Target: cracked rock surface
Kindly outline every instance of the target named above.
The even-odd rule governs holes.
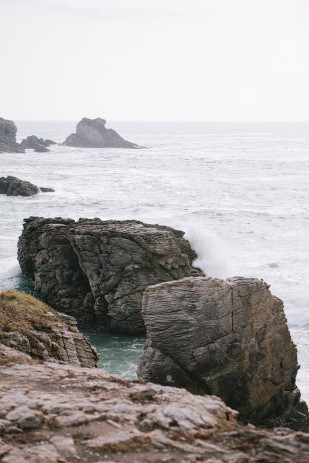
[[[309,463],[309,434],[294,432],[286,428],[279,428],[269,431],[238,424],[236,420],[237,413],[228,407],[218,397],[193,395],[183,389],[124,380],[97,369],[82,368],[68,365],[38,363],[25,354],[0,344],[0,458],[3,463],[75,463],[79,462],[104,463],[191,463],[196,462],[221,463]]]
[[[51,219],[32,217],[25,220],[23,232],[18,242],[18,257],[23,273],[35,280],[35,288],[44,301],[59,311],[74,316],[81,327],[95,327],[100,329],[132,334],[141,334],[146,332],[141,314],[143,292],[150,285],[165,281],[176,280],[193,275],[204,275],[200,270],[192,268],[192,262],[196,255],[188,241],[183,238],[184,232],[169,227],[157,225],[148,225],[138,221],[102,221],[98,219],[81,219],[77,221],[59,218]]]
[[[150,287],[145,291],[143,301],[143,314],[147,331],[147,339],[143,356],[140,361],[138,375],[141,380],[182,387],[199,394],[213,394],[219,396],[230,406],[238,410],[242,420],[265,426],[287,426],[296,429],[308,429],[308,409],[306,403],[300,400],[300,393],[296,385],[295,380],[298,368],[296,348],[291,339],[287,325],[282,301],[270,293],[267,283],[256,279],[236,277],[225,280],[210,278],[187,278],[179,281],[163,283]]]

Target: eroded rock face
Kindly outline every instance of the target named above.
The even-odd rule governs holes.
[[[112,129],[106,129],[105,124],[106,124],[106,120],[100,118],[92,119],[83,118],[76,126],[76,133],[72,134],[65,140],[64,145],[75,147],[96,148],[131,148],[135,149],[140,148],[139,146],[123,139],[117,132]]]
[[[27,138],[22,140],[21,145],[24,149],[34,149],[34,151],[39,152],[46,152],[50,151],[46,148],[49,146],[57,143],[53,141],[48,139],[38,138],[37,136],[33,135],[32,136],[28,136]]]
[[[8,196],[31,196],[36,194],[40,191],[38,187],[31,183],[12,176],[8,176],[6,177],[0,177],[0,194],[5,194]]]
[[[238,425],[236,421],[236,413],[215,396],[195,396],[184,390],[151,384],[140,384],[113,376],[101,370],[54,364],[34,364],[30,357],[0,344],[0,457],[4,463],[73,463],[77,461],[93,463],[105,462],[132,463],[193,463],[197,462],[218,463],[309,463],[309,434],[281,428],[271,431]]]
[[[297,429],[308,429],[308,410],[306,404],[300,400],[300,394],[295,383],[298,368],[296,348],[291,339],[283,309],[282,301],[270,293],[268,284],[256,279],[236,277],[225,280],[206,278],[189,278],[174,282],[163,283],[148,288],[144,294],[143,305],[143,314],[148,336],[144,353],[140,361],[138,375],[141,380],[182,387],[199,394],[213,394],[222,398],[227,404],[240,412],[241,419],[265,426],[288,426]]]
[[[35,288],[46,302],[59,311],[75,316],[82,327],[92,326],[116,332],[137,334],[145,331],[141,312],[143,292],[148,286],[159,282],[180,279],[192,274],[202,274],[197,270],[192,268],[192,261],[196,256],[188,241],[183,238],[184,233],[165,226],[149,225],[136,221],[108,221],[81,219],[77,222],[67,219],[30,218],[25,220],[24,229],[18,243],[18,257],[23,273],[35,280]]]
[[[24,150],[22,146],[16,142],[16,137],[17,129],[15,124],[13,121],[7,120],[0,118],[0,152],[15,153],[24,153]]]
[[[0,293],[0,342],[25,354],[34,359],[50,362],[67,363],[71,365],[86,367],[95,367],[99,357],[97,351],[89,342],[78,330],[76,326],[77,322],[73,317],[63,314],[57,312],[42,302],[27,294],[11,290]]]

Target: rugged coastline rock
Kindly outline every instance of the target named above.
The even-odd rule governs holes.
[[[77,366],[88,367],[94,367],[97,365],[98,355],[95,349],[79,331],[76,326],[77,322],[74,318],[57,312],[53,309],[35,298],[27,294],[11,290],[0,293],[0,342],[8,347],[13,348],[35,359],[51,362],[66,363]]]
[[[182,387],[199,394],[214,394],[223,399],[227,405],[238,410],[242,420],[265,426],[287,426],[296,429],[308,429],[308,409],[305,403],[300,400],[300,393],[296,385],[295,380],[298,368],[296,348],[291,339],[283,309],[283,302],[271,294],[269,287],[265,282],[255,279],[237,277],[224,280],[209,278],[189,278],[174,282],[164,283],[150,287],[145,291],[143,301],[143,312],[148,338],[143,356],[140,361],[138,375],[141,380]]]
[[[95,326],[101,329],[133,334],[144,333],[145,329],[141,313],[143,291],[149,286],[160,282],[180,279],[192,275],[202,275],[198,269],[193,269],[192,262],[196,255],[188,241],[183,238],[184,232],[169,227],[145,224],[137,221],[102,221],[98,219],[81,219],[77,221],[59,218],[51,219],[31,217],[25,220],[23,231],[18,244],[18,258],[23,274],[35,280],[35,287],[42,299],[60,312],[64,312],[77,318],[79,325],[84,327]]]
[[[136,149],[141,148],[137,145],[125,140],[113,129],[106,129],[105,125],[107,121],[101,118],[92,119],[84,118],[76,125],[76,133],[69,135],[63,145],[75,147],[96,148],[127,148]]]
[[[0,194],[5,194],[8,196],[31,196],[36,194],[40,191],[38,187],[31,183],[12,176],[8,176],[6,177],[0,177]]]
[[[0,152],[13,153],[23,153],[25,152],[22,146],[16,142],[16,137],[17,129],[15,123],[12,121],[0,118]]]
[[[216,397],[192,395],[185,390],[151,384],[140,384],[113,376],[101,370],[49,363],[36,363],[27,355],[0,344],[0,458],[3,463],[74,463],[78,461],[93,463],[195,463],[309,463],[309,434],[294,432],[286,428],[279,428],[269,431],[251,426],[242,426],[236,422],[236,413]]]
[[[34,135],[32,135],[27,137],[27,138],[22,140],[21,145],[24,149],[34,149],[34,151],[39,152],[46,152],[50,151],[47,148],[48,146],[57,144],[53,141],[48,139],[44,140],[43,138],[39,138]]]

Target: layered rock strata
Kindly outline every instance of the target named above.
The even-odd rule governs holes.
[[[18,257],[22,271],[27,276],[35,280],[35,287],[42,299],[56,309],[74,316],[82,327],[92,326],[116,332],[137,334],[145,331],[141,312],[143,291],[149,286],[160,282],[180,279],[193,274],[201,275],[200,270],[192,268],[192,262],[196,255],[188,241],[183,238],[184,233],[169,227],[145,224],[137,221],[102,221],[98,219],[81,219],[77,222],[69,219],[46,219],[33,217],[25,220],[23,232],[18,242]]]
[[[17,129],[15,123],[12,121],[0,118],[0,152],[15,153],[23,153],[25,152],[22,146],[16,142],[16,137]]]
[[[265,426],[287,426],[296,429],[308,429],[308,410],[306,404],[300,400],[300,393],[295,383],[298,368],[296,348],[291,339],[284,313],[282,301],[270,293],[269,287],[265,282],[255,279],[236,277],[225,280],[206,278],[189,278],[174,282],[169,282],[149,287],[144,294],[143,305],[143,314],[148,336],[144,353],[140,361],[138,375],[141,380],[182,387],[199,394],[213,394],[219,396],[230,406],[238,410],[242,420]]]
[[[140,148],[139,146],[123,139],[115,130],[105,128],[106,120],[100,118],[92,119],[84,118],[76,125],[76,133],[69,135],[63,145],[75,147],[96,148],[128,148],[135,149]]]
[[[50,151],[47,148],[48,146],[57,144],[53,141],[48,139],[39,138],[34,135],[32,135],[27,137],[27,138],[22,140],[21,145],[24,149],[34,149],[34,151],[39,152],[46,152]]]
[[[27,294],[10,290],[0,293],[0,342],[7,346],[15,349],[33,358],[50,362],[67,363],[71,365],[86,367],[94,367],[97,365],[98,357],[97,351],[77,329],[77,323],[75,319],[65,314],[58,313],[50,307]]]
[[[242,426],[236,423],[236,413],[215,397],[195,396],[184,390],[150,384],[140,384],[112,376],[101,370],[54,364],[34,364],[30,357],[0,344],[0,458],[3,463],[73,463],[80,462],[97,463],[102,462],[113,463],[193,463],[197,462],[218,463],[309,463],[309,435],[301,432],[296,433],[286,428],[278,428],[270,432],[250,426]]]

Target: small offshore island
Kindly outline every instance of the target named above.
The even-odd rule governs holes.
[[[236,277],[225,280],[207,277],[192,264],[197,255],[180,230],[136,221],[104,221],[97,219],[30,218],[26,221],[18,246],[18,257],[23,273],[35,280],[35,289],[46,304],[22,293],[8,291],[0,294],[1,327],[0,332],[1,385],[0,392],[0,453],[4,463],[49,462],[156,462],[185,463],[202,461],[215,463],[258,462],[276,463],[309,462],[308,407],[302,400],[295,381],[298,368],[296,349],[291,339],[284,314],[282,301],[271,294],[266,283],[258,279]],[[119,333],[147,333],[147,341],[139,366],[139,382],[121,379],[96,368],[98,357],[96,351],[76,328],[76,324]]]

